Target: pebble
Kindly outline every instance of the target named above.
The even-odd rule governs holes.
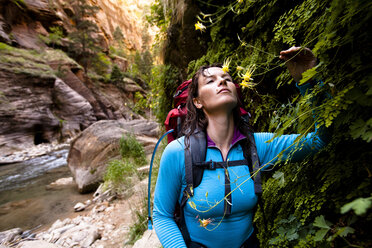
[[[86,205],[80,202],[78,203],[74,206],[74,211],[77,212],[83,211],[86,207]]]

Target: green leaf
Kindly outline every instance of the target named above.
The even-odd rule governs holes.
[[[300,81],[299,85],[301,85],[305,83],[314,77],[317,73],[317,69],[321,66],[322,66],[322,62],[321,61],[318,65],[310,69],[309,69],[302,73],[302,79]]]
[[[352,228],[348,226],[344,227],[343,227],[340,229],[339,236],[344,237],[345,237],[349,234],[352,233],[350,234],[354,233],[355,229]]]
[[[372,118],[371,118],[365,122],[361,119],[360,118],[350,125],[350,132],[351,136],[355,139],[359,138],[359,137],[368,142],[370,142],[372,139]]]
[[[313,225],[314,226],[325,229],[330,229],[330,226],[328,226],[332,223],[330,223],[325,220],[323,215],[316,217],[314,222]]]
[[[279,181],[279,186],[282,187],[283,187],[285,183],[284,174],[283,172],[277,171],[273,174],[273,176],[272,177],[277,180]]]
[[[290,228],[292,229],[288,230],[287,234],[287,238],[289,241],[298,239],[299,237],[298,233],[297,232],[297,228]]]
[[[327,229],[321,229],[317,231],[314,238],[314,241],[319,241],[323,240],[323,239],[329,230]]]
[[[302,79],[300,81],[299,85],[301,85],[305,83],[311,79],[315,76],[317,72],[316,69],[318,67],[314,67],[310,69],[309,69],[302,73]]]
[[[351,210],[352,209],[354,210],[355,214],[360,215],[361,215],[365,214],[372,204],[372,197],[368,197],[370,198],[359,198],[349,203],[348,203],[341,207],[341,214],[343,214]]]

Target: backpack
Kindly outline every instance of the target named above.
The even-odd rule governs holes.
[[[193,191],[201,182],[203,175],[204,169],[213,170],[220,168],[226,168],[227,162],[223,162],[205,161],[207,145],[205,132],[197,130],[190,137],[189,143],[185,151],[185,176],[187,185],[183,192],[181,203],[177,204],[174,218],[188,247],[191,241],[186,225],[183,213],[183,210],[189,197],[193,197]],[[152,231],[151,202],[151,174],[153,162],[157,148],[163,138],[168,135],[168,143],[181,136],[181,126],[187,112],[185,105],[188,93],[188,87],[192,80],[189,80],[182,83],[176,90],[174,97],[174,106],[176,107],[169,112],[165,122],[167,132],[163,134],[157,143],[154,149],[151,160],[150,165],[148,187],[148,229]],[[244,160],[229,161],[228,166],[248,165],[250,171],[253,176],[255,193],[258,195],[259,203],[261,205],[260,201],[262,190],[260,171],[260,165],[253,135],[251,132],[247,138],[251,144],[249,148],[243,147]],[[228,195],[224,203],[224,207],[225,215],[228,216],[231,212],[231,205],[227,202],[231,202],[230,185],[228,178],[225,173],[225,196]],[[243,108],[240,108],[240,115],[246,122],[250,116]]]
[[[170,111],[169,112],[166,119],[164,123],[166,131],[173,130],[171,129],[175,130],[167,135],[168,140],[168,144],[169,143],[174,140],[181,136],[181,132],[182,124],[184,120],[187,113],[186,105],[186,101],[188,96],[188,87],[192,80],[191,79],[184,82],[178,86],[174,95],[173,94],[174,104],[174,108]]]

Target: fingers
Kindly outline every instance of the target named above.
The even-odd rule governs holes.
[[[301,48],[302,47],[296,47],[294,46],[286,50],[281,51],[279,57],[279,59],[287,60],[294,56]]]

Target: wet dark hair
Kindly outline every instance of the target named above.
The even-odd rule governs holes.
[[[208,73],[208,69],[212,67],[217,67],[222,68],[222,64],[213,64],[211,65],[207,65],[200,67],[196,73],[195,73],[189,86],[189,90],[188,97],[186,103],[187,113],[182,130],[186,140],[186,144],[188,144],[189,137],[197,130],[203,131],[205,132],[208,125],[208,120],[205,114],[202,109],[197,109],[192,100],[198,96],[198,84],[200,75],[204,76]],[[248,123],[241,118],[239,107],[242,105],[238,96],[238,103],[233,110],[234,123],[238,128],[241,133],[246,136],[251,132],[251,128]]]

